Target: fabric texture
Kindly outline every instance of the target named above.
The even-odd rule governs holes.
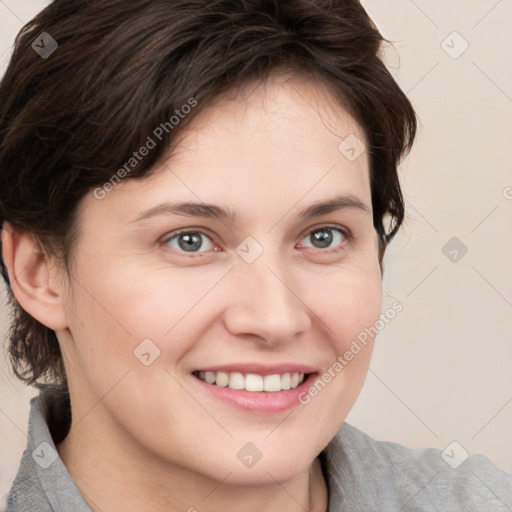
[[[350,424],[344,423],[336,435],[320,455],[320,459],[329,490],[329,512],[512,512],[512,475],[499,469],[485,456],[478,454],[471,455],[457,468],[450,467],[441,456],[441,450],[435,448],[421,449],[412,449],[396,443],[375,440]],[[8,512],[91,512],[56,451],[54,440],[58,431],[52,423],[52,418],[59,418],[59,409],[41,394],[31,400],[29,423],[28,442],[8,498]],[[60,417],[69,418],[69,410],[60,412]]]

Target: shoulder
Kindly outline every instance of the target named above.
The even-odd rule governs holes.
[[[498,468],[486,457],[480,454],[471,455],[466,460],[452,463],[450,458],[443,458],[441,450],[437,448],[413,449],[393,442],[376,440],[350,424],[344,423],[324,452],[327,468],[329,485],[334,501],[338,500],[348,510],[382,510],[387,508],[412,512],[440,510],[444,512],[466,512],[487,510],[512,512],[512,476]]]
[[[46,500],[42,498],[44,491],[39,480],[31,469],[30,456],[31,454],[26,450],[23,455],[15,480],[8,494],[8,502],[6,512],[11,512],[35,510],[43,512],[50,512],[51,510]]]
[[[21,459],[18,471],[7,498],[7,512],[25,512],[32,511],[45,512],[58,511],[91,512],[74,483],[58,453],[55,442],[65,434],[68,423],[69,404],[54,391],[43,389],[40,394],[31,400],[29,419],[27,446]]]

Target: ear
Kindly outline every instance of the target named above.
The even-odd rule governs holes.
[[[63,293],[64,288],[58,279],[58,268],[41,249],[34,236],[27,232],[12,227],[9,223],[5,222],[1,232],[2,252],[3,259],[8,275],[12,292],[22,308],[40,323],[54,330],[61,330],[68,327],[64,308]]]

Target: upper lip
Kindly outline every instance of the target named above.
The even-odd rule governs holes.
[[[276,365],[268,365],[257,363],[234,363],[232,364],[228,364],[198,368],[196,371],[207,371],[216,372],[220,371],[228,373],[232,373],[237,372],[245,374],[269,375],[291,373],[300,373],[307,374],[316,372],[316,369],[311,366],[302,364],[285,363]]]

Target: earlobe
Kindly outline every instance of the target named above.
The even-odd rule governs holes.
[[[1,233],[3,261],[7,270],[12,292],[23,309],[42,324],[54,330],[61,330],[67,328],[67,322],[63,304],[62,290],[58,283],[56,272],[56,267],[52,267],[51,263],[32,234],[17,229],[5,222]]]

